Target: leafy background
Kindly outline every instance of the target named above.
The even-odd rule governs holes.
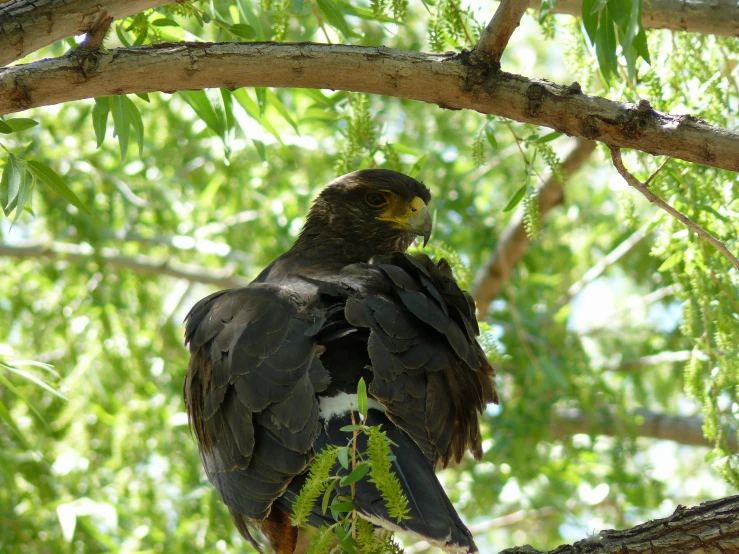
[[[466,521],[477,528],[484,552],[528,542],[540,549],[583,538],[595,529],[630,526],[696,502],[735,493],[739,476],[729,440],[736,437],[739,375],[739,275],[723,257],[627,188],[601,153],[566,184],[566,203],[539,224],[532,199],[537,187],[572,146],[571,140],[540,129],[465,111],[448,111],[410,101],[323,90],[242,89],[142,95],[77,102],[30,111],[0,122],[3,174],[0,197],[7,216],[0,225],[0,373],[0,549],[9,552],[247,552],[221,502],[204,477],[180,397],[188,355],[182,344],[182,316],[215,285],[166,275],[167,269],[185,267],[204,276],[249,279],[293,242],[314,195],[337,174],[364,167],[388,167],[415,175],[433,189],[435,218],[433,251],[455,258],[459,277],[470,283],[494,249],[498,237],[516,210],[525,210],[533,242],[485,319],[490,326],[484,338],[498,362],[502,404],[485,415],[485,460],[445,470],[440,477]],[[629,101],[647,98],[655,109],[697,115],[722,127],[737,127],[739,40],[641,29],[632,23],[640,1],[585,2],[584,20],[529,11],[504,55],[506,70],[561,82],[578,81],[586,92]],[[115,24],[105,46],[175,40],[274,40],[336,42],[436,51],[472,47],[492,11],[488,4],[443,0],[435,2],[313,0],[213,1],[152,10]],[[652,189],[739,251],[739,180],[735,174],[672,160],[652,184]],[[638,410],[704,418],[708,449],[640,438]],[[575,296],[567,290],[640,227],[645,236]],[[662,161],[634,152],[625,161],[643,181]],[[578,414],[591,422],[590,433],[566,433],[557,425],[563,414]],[[70,40],[51,45],[26,60],[62,55],[77,44]],[[674,351],[676,361],[629,366],[623,362]]]

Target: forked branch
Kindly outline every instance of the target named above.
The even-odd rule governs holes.
[[[473,55],[478,57],[487,62],[498,64],[512,34],[519,25],[521,19],[529,4],[529,0],[502,0],[493,17],[486,27],[473,51]]]
[[[643,184],[625,169],[621,155],[620,148],[610,147],[613,164],[621,176],[625,179],[628,184],[636,189],[652,203],[656,205],[677,219],[686,226],[693,230],[724,254],[737,269],[739,269],[739,259],[731,253],[723,242],[719,240],[687,216],[668,204],[647,187],[658,171],[664,167],[664,162],[660,168]]]

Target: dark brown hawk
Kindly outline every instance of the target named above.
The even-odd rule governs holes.
[[[410,518],[399,524],[391,518],[376,487],[366,479],[358,483],[353,504],[358,513],[377,526],[406,531],[450,552],[477,552],[475,544],[435,476],[434,469],[458,461],[468,449],[478,460],[482,454],[479,418],[488,403],[497,402],[492,369],[475,337],[479,334],[472,298],[459,288],[446,261],[433,262],[428,256],[404,253],[416,236],[431,236],[430,191],[417,180],[390,170],[373,169],[350,173],[329,184],[315,200],[302,231],[292,248],[265,268],[248,287],[218,292],[198,302],[186,317],[186,340],[192,353],[183,393],[206,473],[228,507],[239,532],[256,547],[250,530],[260,529],[278,554],[293,553],[298,531],[290,525],[291,510],[313,457],[329,444],[347,445],[347,434],[339,429],[351,423],[359,378],[368,382],[369,400],[368,424],[381,426],[395,444],[393,468],[409,501]],[[334,521],[317,505],[309,521],[317,526]],[[336,494],[350,493],[339,486]]]

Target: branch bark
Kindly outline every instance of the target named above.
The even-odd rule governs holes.
[[[106,52],[47,60],[0,70],[0,115],[36,107],[93,97],[141,92],[191,90],[213,87],[239,88],[245,86],[269,87],[325,88],[385,95],[433,103],[447,109],[467,109],[552,128],[565,134],[597,140],[615,147],[634,148],[655,155],[664,155],[718,168],[739,171],[739,132],[715,127],[693,117],[662,114],[651,110],[646,102],[637,106],[582,94],[579,86],[567,87],[494,70],[488,64],[476,64],[469,54],[438,55],[376,47],[300,43],[244,43],[230,44],[177,43],[118,49]]]
[[[733,253],[729,251],[725,244],[712,235],[684,214],[668,204],[649,189],[649,183],[656,174],[656,172],[643,184],[627,171],[623,163],[619,149],[610,147],[613,163],[618,172],[630,186],[636,189],[652,203],[656,205],[671,215],[711,244],[717,249],[739,270],[739,260]],[[664,162],[660,168],[664,166]]]
[[[548,554],[614,554],[618,553],[681,554],[727,554],[739,551],[739,495],[703,503],[690,509],[680,505],[671,516],[651,521],[626,530],[606,530],[593,537],[589,537],[572,545],[562,545]],[[503,550],[500,554],[545,554],[527,546]]]
[[[648,28],[659,28],[725,36],[739,36],[739,4],[730,0],[651,0],[643,4],[643,27]],[[557,0],[554,7],[550,9],[550,13],[567,14],[580,17],[582,13],[582,0]],[[541,5],[541,0],[531,0],[529,8],[539,9]]]
[[[0,2],[0,68],[58,40],[87,33],[91,28],[102,11],[107,11],[108,16],[118,19],[173,2],[175,0],[33,0],[10,0],[4,3]]]
[[[83,263],[101,261],[114,267],[129,269],[140,272],[168,276],[185,280],[210,284],[223,288],[233,288],[246,286],[249,281],[242,277],[234,275],[232,271],[216,270],[203,271],[199,266],[185,265],[167,258],[157,261],[142,255],[134,256],[125,256],[120,254],[118,250],[109,248],[94,249],[88,246],[60,243],[46,245],[35,243],[13,245],[0,244],[0,257],[10,257],[24,259],[34,258],[63,259]]]
[[[512,34],[519,25],[520,21],[528,6],[530,0],[501,0],[500,4],[493,17],[484,30],[477,44],[473,50],[473,55],[488,63],[498,64]]]
[[[662,414],[644,410],[634,410],[631,415],[639,437],[673,441],[681,444],[690,446],[713,447],[713,443],[706,438],[703,431],[703,418],[695,416],[681,416]],[[587,413],[574,410],[559,413],[551,420],[550,431],[552,437],[562,440],[579,433],[613,436],[617,436],[621,434],[618,423],[610,413]],[[725,436],[727,447],[733,452],[739,451],[739,441],[735,430],[727,429]]]
[[[523,221],[523,213],[519,210],[500,236],[495,250],[483,268],[478,272],[472,291],[478,310],[478,316],[481,320],[488,312],[490,303],[498,297],[502,288],[508,280],[511,270],[521,258],[530,243]],[[563,184],[554,175],[550,175],[541,187],[538,193],[539,212],[542,218],[553,208],[563,202]],[[576,172],[589,158],[596,146],[596,142],[580,140],[575,148],[562,162],[562,172],[565,178]]]

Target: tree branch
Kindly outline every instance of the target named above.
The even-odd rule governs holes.
[[[488,63],[498,64],[512,34],[519,25],[520,21],[528,6],[530,0],[501,0],[500,4],[493,17],[484,30],[471,54]]]
[[[636,189],[652,203],[658,206],[705,239],[726,256],[735,267],[739,270],[739,260],[728,249],[723,242],[720,241],[684,214],[671,206],[647,188],[654,175],[649,178],[646,183],[642,183],[627,171],[623,163],[619,148],[610,147],[613,163],[620,175],[625,179],[628,184]]]
[[[94,97],[141,92],[191,90],[214,87],[238,88],[243,86],[321,88],[387,95],[431,103],[450,109],[467,109],[552,128],[565,134],[598,140],[615,147],[635,148],[656,155],[664,155],[718,168],[739,171],[739,132],[714,127],[693,117],[662,114],[645,107],[582,94],[579,87],[567,87],[494,70],[487,65],[476,64],[469,54],[437,55],[384,48],[341,45],[270,43],[227,43],[223,44],[177,43],[118,49],[96,54],[95,58],[75,59],[71,57],[47,60],[0,70],[0,115],[46,105]]]
[[[739,5],[735,1],[725,0],[651,0],[644,3],[642,20],[644,28],[658,28],[726,36],[739,36]],[[555,4],[549,11],[556,14],[567,14],[580,17],[582,13],[582,0],[557,0]],[[541,5],[541,0],[531,0],[529,8],[539,9]]]
[[[174,0],[33,0],[10,0],[4,3],[0,2],[0,68],[54,42],[73,36],[88,33],[101,13],[105,10],[112,19],[120,19],[147,9],[173,3]]]
[[[131,256],[121,255],[116,249],[108,248],[94,249],[90,246],[60,243],[55,243],[48,245],[32,243],[14,245],[0,244],[0,257],[64,259],[82,263],[102,261],[114,267],[129,269],[140,272],[168,276],[191,281],[215,285],[222,288],[232,288],[245,286],[249,282],[242,277],[234,275],[232,271],[212,270],[203,271],[200,267],[182,264],[169,259],[164,259],[160,261],[152,260],[143,255]]]
[[[602,554],[625,553],[674,554],[726,554],[739,551],[739,495],[703,503],[690,509],[680,505],[670,517],[658,519],[621,531],[609,530],[601,531],[598,535],[587,538],[572,545],[562,545],[548,554]],[[528,546],[506,549],[498,554],[545,554]]]
[[[550,311],[546,318],[551,318],[563,307],[567,304],[589,284],[601,276],[609,267],[617,262],[632,250],[649,232],[651,223],[647,223],[633,233],[593,266],[577,281],[570,286],[567,292]]]
[[[522,257],[530,242],[523,220],[523,211],[519,209],[499,238],[495,250],[483,268],[478,272],[472,291],[478,310],[478,316],[481,320],[488,312],[490,303],[498,297],[514,266]],[[563,185],[554,175],[550,175],[538,191],[537,199],[542,220],[551,209],[563,202]],[[582,167],[594,150],[597,143],[580,139],[573,151],[562,161],[562,175],[567,178]]]
[[[631,412],[632,423],[636,426],[636,432],[638,437],[667,440],[690,446],[713,447],[713,443],[706,438],[703,431],[703,418],[696,416],[680,416],[661,414],[642,409]],[[554,439],[564,440],[578,433],[613,436],[620,436],[623,431],[614,417],[609,413],[598,412],[586,413],[576,410],[559,412],[554,416],[550,424],[550,433]],[[728,429],[725,435],[727,447],[732,451],[739,451],[739,443],[735,430]]]
[[[613,368],[614,371],[621,372],[633,372],[634,370],[648,366],[685,362],[689,361],[694,355],[703,361],[709,359],[705,352],[699,351],[694,352],[689,350],[684,351],[667,351],[652,355],[637,358],[625,361]]]

